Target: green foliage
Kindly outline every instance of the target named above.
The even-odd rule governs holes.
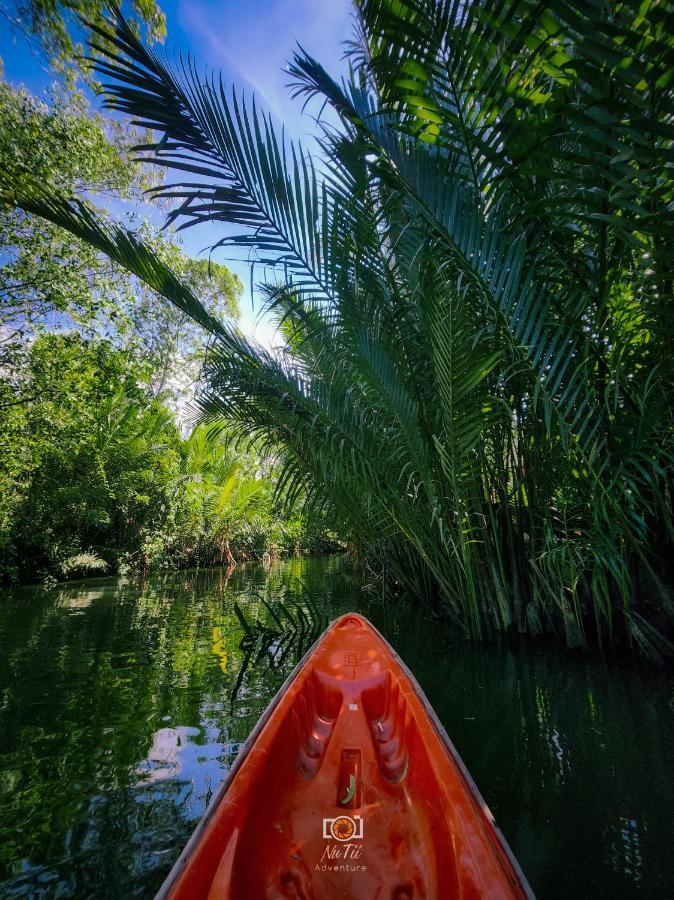
[[[655,660],[670,647],[661,635],[670,607],[667,560],[672,558],[672,349],[673,71],[672,2],[624,2],[611,14],[597,3],[540,4],[531,0],[462,4],[447,0],[359,0],[351,79],[339,85],[307,54],[299,52],[291,68],[296,95],[331,106],[341,125],[324,123],[321,162],[275,133],[272,121],[188,60],[171,66],[149,51],[119,13],[95,34],[107,105],[162,136],[146,146],[145,159],[177,173],[177,181],[154,192],[181,201],[168,218],[187,225],[221,221],[231,226],[224,241],[256,255],[269,274],[262,288],[288,342],[285,352],[272,355],[214,317],[132,234],[97,221],[89,207],[26,181],[3,196],[90,241],[206,326],[213,338],[200,405],[206,422],[228,417],[261,448],[286,447],[280,490],[346,520],[360,554],[390,584],[445,614],[476,639],[497,629],[558,630],[573,645],[588,631],[626,633]]]
[[[1,0],[0,5],[0,17],[4,18],[11,28],[18,30],[31,42],[36,42],[45,54],[51,67],[71,78],[78,73],[81,61],[82,47],[78,40],[79,25],[78,16],[89,22],[100,24],[104,21],[104,15],[107,5],[103,0]],[[165,17],[155,0],[133,0],[134,24],[139,30],[143,30],[149,40],[162,40],[165,35]]]
[[[171,393],[181,397],[196,377],[204,344],[203,332],[184,314],[158,301],[157,292],[100,256],[96,249],[56,225],[19,210],[0,209],[0,364],[7,372],[20,370],[21,358],[31,340],[41,332],[74,325],[92,335],[102,332],[128,346],[134,346],[141,361],[153,365],[153,389],[156,396]],[[55,95],[50,103],[39,101],[27,92],[0,82],[0,167],[3,182],[16,188],[28,177],[63,192],[82,191],[106,203],[141,202],[144,189],[153,183],[146,169],[130,160],[127,146],[139,136],[91,112],[81,94],[71,91]],[[163,232],[146,219],[137,228],[158,257],[180,274],[213,313],[225,317],[237,317],[242,286],[239,278],[223,265],[187,258],[171,232]]]
[[[119,123],[108,121],[90,109],[82,95],[72,90],[57,90],[51,98],[51,103],[39,100],[23,88],[14,88],[3,81],[0,85],[0,108],[2,112],[2,128],[0,132],[0,150],[5,171],[10,178],[19,178],[28,163],[35,178],[65,190],[84,189],[99,193],[108,192],[138,199],[141,188],[149,186],[150,182],[137,183],[138,166],[130,159],[127,151],[130,134],[125,134]]]
[[[100,574],[106,574],[109,568],[108,563],[104,560],[94,554],[89,552],[78,553],[73,556],[66,559],[61,563],[61,572],[67,577],[71,577],[81,574],[87,575]]]
[[[0,471],[0,579],[11,580],[50,576],[64,577],[105,572],[142,570],[191,565],[212,565],[293,550],[302,545],[303,528],[294,520],[288,540],[273,495],[274,463],[236,452],[222,435],[210,435],[203,426],[182,439],[169,410],[153,396],[133,355],[100,339],[89,341],[70,334],[43,336],[32,345],[22,387],[32,400],[0,413],[3,426]]]
[[[142,281],[136,284],[136,300],[129,310],[130,332],[142,358],[152,366],[152,387],[155,397],[173,393],[180,399],[189,398],[199,374],[205,345],[203,328],[182,309],[158,302],[156,290],[144,290]],[[243,287],[239,277],[225,266],[213,261],[188,258],[178,245],[152,231],[148,243],[154,248],[162,262],[178,274],[194,295],[198,296],[210,315],[225,318],[239,318],[239,302]]]
[[[128,289],[128,276],[99,261],[95,250],[57,227],[20,211],[0,210],[0,328],[2,332],[0,363],[4,368],[17,363],[26,345],[38,332],[56,321],[67,319],[81,326],[94,324],[102,313],[113,320],[120,316],[119,302]],[[39,101],[27,92],[0,82],[0,166],[8,183],[19,182],[28,165],[33,177],[64,191],[85,190],[99,196],[139,199],[141,190],[149,183],[128,157],[119,128],[110,129],[99,115],[92,115],[81,96],[72,92],[54,96],[51,104]]]
[[[88,342],[74,335],[41,337],[32,347],[23,389],[33,398],[15,416],[5,458],[13,460],[16,446],[23,447],[24,471],[16,473],[11,488],[3,478],[3,497],[13,508],[5,514],[5,544],[10,544],[17,573],[69,574],[75,557],[92,552],[114,566],[122,547],[142,551],[146,533],[157,528],[163,519],[167,498],[167,485],[179,464],[179,453],[169,446],[180,438],[166,411],[151,400],[147,391],[137,384],[138,372],[129,354],[104,341]]]
[[[295,545],[276,533],[284,527],[272,505],[270,486],[246,460],[221,446],[214,449],[212,476],[199,472],[190,456],[197,437],[183,439],[168,404],[183,414],[205,350],[204,331],[185,312],[158,300],[176,271],[184,281],[189,297],[200,296],[207,317],[236,318],[242,286],[238,277],[221,264],[187,258],[173,235],[131,215],[145,244],[124,243],[125,250],[138,245],[139,280],[103,256],[110,234],[103,229],[98,247],[28,211],[4,206],[0,213],[0,580],[62,577],[181,564],[212,564],[221,561],[225,544],[237,559]],[[0,82],[0,179],[14,191],[35,178],[51,190],[81,191],[104,203],[138,202],[150,182],[146,168],[130,161],[126,143],[135,135],[91,112],[80,95],[70,91],[44,102]],[[208,479],[210,493],[199,509],[190,511],[189,480]],[[148,285],[145,257],[149,255],[156,278]],[[227,469],[226,496],[214,479]],[[252,502],[262,492],[265,502]]]

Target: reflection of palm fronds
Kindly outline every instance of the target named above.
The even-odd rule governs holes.
[[[296,664],[327,626],[329,617],[325,612],[321,612],[309,596],[303,596],[301,603],[289,598],[284,601],[278,600],[271,603],[258,595],[260,601],[269,616],[263,621],[259,616],[252,620],[247,620],[239,605],[235,602],[234,611],[244,631],[239,647],[245,654],[231,696],[231,707],[232,711],[246,673],[251,665],[256,666],[266,662],[268,669],[280,669],[287,662]]]

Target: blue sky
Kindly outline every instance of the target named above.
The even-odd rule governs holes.
[[[350,0],[212,0],[171,0],[160,4],[167,17],[167,50],[188,49],[203,64],[222,70],[225,79],[248,91],[254,91],[264,106],[283,122],[289,135],[306,139],[312,134],[311,117],[301,115],[299,103],[290,101],[286,86],[288,78],[283,70],[298,41],[334,75],[344,71],[342,42],[351,36],[352,29]],[[5,21],[0,17],[0,56],[3,60],[5,78],[15,84],[21,83],[37,94],[47,91],[54,77],[44,69],[44,60],[26,42],[20,34],[11,35]],[[255,314],[251,307],[249,285],[249,269],[246,263],[228,260],[227,264],[241,276],[245,289],[245,298],[242,307],[242,325],[248,332],[253,329]],[[212,239],[212,230],[189,229],[182,237],[189,252],[196,256]],[[257,326],[257,336],[266,343],[269,339],[269,326],[263,323]]]

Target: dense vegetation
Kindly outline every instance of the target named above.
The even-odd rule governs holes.
[[[210,435],[204,427],[190,432],[189,401],[205,347],[204,331],[183,313],[160,300],[157,293],[54,224],[14,209],[0,212],[0,582],[166,567],[215,564],[323,544],[319,529],[312,530],[294,510],[282,514],[273,493],[276,455],[236,451],[226,435]],[[131,161],[125,148],[134,135],[91,112],[81,94],[68,88],[42,103],[25,91],[0,82],[0,167],[8,178],[18,178],[21,162],[30,161],[32,174],[57,189],[86,191],[96,202],[132,206],[127,215],[158,254],[178,272],[214,314],[236,319],[242,284],[225,266],[187,258],[173,234],[154,227],[142,204],[142,192],[151,182],[147,170]]]
[[[272,355],[205,308],[190,285],[136,234],[97,215],[88,204],[23,173],[2,188],[6,202],[64,227],[113,259],[198,321],[212,336],[200,405],[204,421],[228,420],[263,449],[285,447],[281,486],[291,499],[306,495],[314,508],[331,508],[348,524],[355,546],[384,580],[446,615],[474,638],[511,627],[534,633],[552,629],[574,644],[593,634],[626,636],[655,659],[670,648],[672,539],[673,213],[674,5],[668,0],[601,4],[432,0],[358,0],[349,80],[337,84],[315,59],[299,51],[291,67],[295,95],[314,106],[323,125],[319,156],[287,142],[268,117],[188,60],[167,65],[118,14],[96,31],[97,63],[108,103],[149,130],[143,159],[176,176],[155,194],[180,201],[170,218],[192,226],[217,220],[228,224],[223,241],[256,254],[266,273],[262,289],[287,338],[285,353]]]
[[[87,341],[72,333],[44,335],[34,342],[21,376],[21,389],[30,395],[30,402],[18,403],[1,412],[3,524],[0,548],[2,578],[14,580],[49,576],[59,578],[87,574],[222,564],[309,547],[329,547],[318,528],[310,529],[299,514],[281,515],[273,495],[275,465],[261,456],[237,453],[223,436],[211,436],[206,427],[197,427],[183,439],[171,411],[139,378],[141,371],[132,354],[102,339]]]

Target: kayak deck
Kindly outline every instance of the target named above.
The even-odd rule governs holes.
[[[334,623],[300,664],[256,728],[158,896],[266,900],[289,897],[310,900],[397,898],[499,898],[533,896],[466,770],[411,675],[377,631],[364,618],[350,613]]]

